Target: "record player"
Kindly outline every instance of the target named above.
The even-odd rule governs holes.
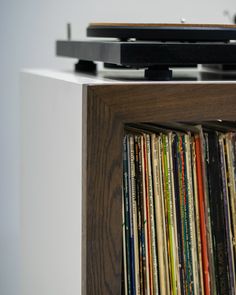
[[[56,42],[56,52],[57,56],[76,58],[79,60],[75,67],[75,71],[96,72],[96,62],[103,62],[106,68],[144,69],[145,78],[151,80],[170,80],[172,77],[172,68],[179,67],[187,67],[196,66],[200,64],[215,67],[220,64],[223,70],[231,69],[236,69],[236,25],[204,24],[141,24],[119,23],[91,23],[87,28],[87,37],[93,37],[83,41],[65,40],[60,40]]]

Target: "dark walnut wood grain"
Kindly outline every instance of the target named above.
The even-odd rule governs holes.
[[[122,177],[122,139],[124,131],[124,124],[132,122],[156,122],[213,120],[217,119],[236,120],[236,84],[219,84],[195,83],[191,84],[159,83],[161,84],[105,85],[89,86],[84,90],[83,135],[83,251],[83,264],[82,268],[83,278],[83,294],[95,295],[121,294],[122,258],[122,222],[121,199]]]

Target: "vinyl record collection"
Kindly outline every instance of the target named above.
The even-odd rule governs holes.
[[[186,294],[212,294],[223,295],[236,294],[235,268],[236,264],[236,246],[235,242],[236,232],[236,127],[228,122],[210,122],[201,125],[191,124],[186,125],[177,123],[164,125],[144,124],[136,124],[127,126],[123,142],[123,235],[123,294],[173,295]]]

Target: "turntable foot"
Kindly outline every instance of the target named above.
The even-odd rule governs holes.
[[[93,61],[79,60],[78,63],[75,64],[75,70],[76,72],[95,73],[97,69],[97,67],[95,63]]]
[[[172,70],[170,70],[168,66],[161,66],[157,65],[159,66],[152,66],[145,70],[145,78],[148,80],[163,81],[163,80],[167,81],[172,79]]]

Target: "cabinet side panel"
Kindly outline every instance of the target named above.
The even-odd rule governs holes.
[[[30,74],[22,74],[21,79],[21,257],[22,261],[21,278],[22,284],[21,295],[63,295],[67,294],[74,295],[81,295],[81,269],[82,205],[82,158],[82,85]]]

